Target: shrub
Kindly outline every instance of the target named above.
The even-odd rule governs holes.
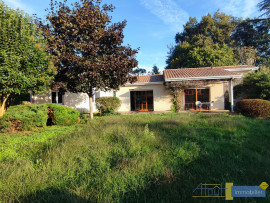
[[[72,108],[61,105],[55,104],[47,104],[47,107],[52,109],[53,117],[52,116],[52,121],[54,125],[70,125],[77,124],[79,121],[80,112]]]
[[[120,99],[116,97],[101,97],[96,99],[96,106],[98,110],[101,114],[114,114],[119,107],[121,103]]]
[[[80,114],[77,110],[67,107],[61,105],[53,104],[44,104],[36,105],[21,105],[11,106],[0,120],[0,129],[2,132],[11,131],[21,131],[32,130],[36,127],[45,127],[47,124],[48,114],[49,108],[53,114],[51,116],[52,120],[52,124],[59,125],[70,125],[78,123]]]
[[[270,101],[263,100],[259,99],[246,99],[239,101],[236,105],[236,111],[237,111],[243,115],[246,116],[256,118],[264,118],[262,119],[270,118]]]
[[[11,106],[4,115],[1,119],[1,123],[2,132],[5,128],[7,130],[11,127],[15,129],[13,130],[20,131],[31,130],[36,127],[42,127],[46,126],[47,118],[47,107],[44,105],[17,105],[15,106]]]
[[[80,117],[80,123],[83,124],[87,124],[90,118],[89,114],[81,114]]]

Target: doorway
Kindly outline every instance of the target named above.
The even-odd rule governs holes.
[[[154,110],[153,101],[153,91],[132,91],[130,92],[131,96],[131,111],[152,111]]]
[[[199,110],[199,108],[195,105],[196,101],[198,101],[202,102],[202,105],[201,110],[209,110],[209,104],[207,106],[207,103],[209,103],[209,93],[209,89],[186,89],[185,92],[185,110]]]

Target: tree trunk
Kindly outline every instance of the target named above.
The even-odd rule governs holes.
[[[0,117],[2,117],[4,115],[5,111],[5,105],[8,98],[10,94],[9,94],[7,95],[6,95],[2,97],[0,103],[1,101],[0,106],[1,104],[0,111]]]
[[[93,97],[91,94],[89,97],[89,114],[91,119],[93,119]]]

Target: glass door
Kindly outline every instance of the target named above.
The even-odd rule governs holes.
[[[153,111],[153,91],[131,91],[131,110],[134,111]]]
[[[186,89],[185,92],[185,110],[199,110],[196,106],[196,101],[198,101],[202,102],[202,110],[209,110],[209,89]]]

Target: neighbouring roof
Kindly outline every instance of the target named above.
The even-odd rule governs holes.
[[[153,84],[158,84],[163,82],[164,80],[164,78],[162,74],[158,74],[154,75],[145,75],[137,76],[137,80],[131,84],[133,85],[140,84],[144,84],[148,83]],[[128,84],[130,84],[129,82]]]
[[[166,82],[169,81],[190,80],[198,80],[217,79],[224,79],[237,78],[241,78],[242,76],[241,71],[257,70],[259,68],[255,66],[242,65],[238,65],[240,66],[230,66],[210,67],[192,68],[174,69],[170,69],[164,70],[164,78]]]

